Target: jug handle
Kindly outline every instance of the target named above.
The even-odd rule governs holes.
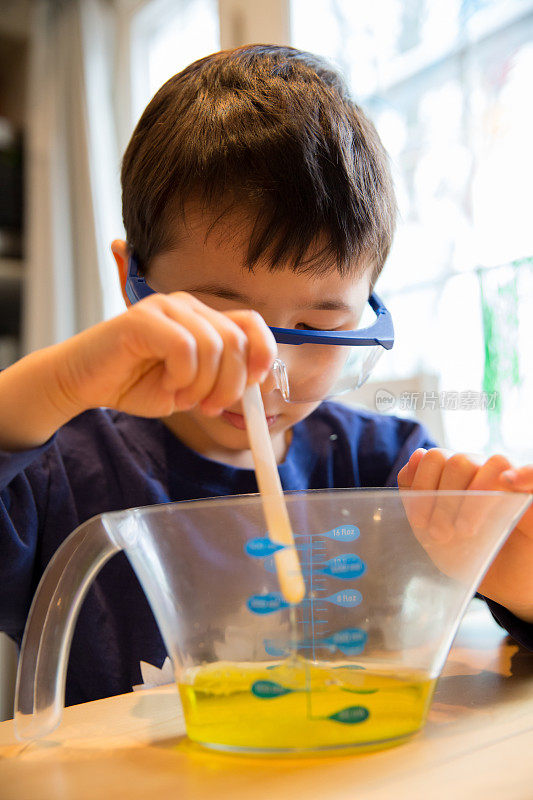
[[[74,530],[55,553],[44,572],[32,602],[23,637],[17,672],[14,720],[16,737],[20,740],[39,738],[53,731],[61,721],[64,703],[65,684],[70,646],[80,608],[91,583],[104,564],[121,549],[110,537],[103,526],[100,517],[95,517]]]

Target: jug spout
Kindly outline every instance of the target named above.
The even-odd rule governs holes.
[[[60,724],[64,703],[65,683],[70,646],[78,614],[90,584],[103,565],[121,548],[110,537],[103,526],[100,517],[96,517],[79,526],[63,544],[49,564],[43,575],[32,603],[22,642],[17,673],[15,700],[15,733],[19,740],[39,738],[53,731]]]

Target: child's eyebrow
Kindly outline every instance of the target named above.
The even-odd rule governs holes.
[[[221,298],[229,300],[233,300],[253,306],[252,300],[242,293],[231,288],[216,284],[207,284],[194,287],[185,290],[191,293],[204,293],[214,295]],[[296,305],[296,309],[319,310],[331,310],[352,312],[353,308],[346,302],[336,299],[322,299],[318,302],[305,305],[303,304]]]

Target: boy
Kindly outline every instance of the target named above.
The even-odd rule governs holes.
[[[374,128],[347,96],[339,77],[317,58],[292,49],[256,45],[203,58],[169,80],[148,104],[122,161],[123,211],[128,241],[112,244],[127,305],[136,268],[154,293],[122,314],[57,345],[29,355],[0,375],[0,542],[0,626],[19,643],[35,586],[55,550],[75,527],[95,514],[134,506],[257,490],[239,401],[246,385],[259,380],[283,486],[287,489],[364,486],[533,489],[533,467],[514,471],[501,455],[478,467],[465,456],[445,456],[416,422],[350,410],[314,397],[303,403],[286,403],[275,387],[271,367],[278,349],[268,326],[300,330],[355,330],[390,247],[397,212],[386,157]],[[102,568],[85,601],[73,640],[66,692],[67,705],[125,692],[141,682],[140,661],[160,668],[167,656],[149,606],[122,553]],[[482,583],[494,614],[522,643],[533,647],[533,512],[525,514]],[[288,369],[297,387],[315,364],[295,362]]]

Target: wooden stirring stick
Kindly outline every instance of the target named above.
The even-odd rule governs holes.
[[[243,406],[245,422],[252,453],[258,485],[261,496],[270,539],[274,542],[284,545],[283,549],[278,550],[274,555],[279,583],[284,598],[291,604],[299,603],[305,595],[305,585],[295,544],[291,525],[286,506],[265,414],[259,384],[253,384],[246,389],[243,396]]]

